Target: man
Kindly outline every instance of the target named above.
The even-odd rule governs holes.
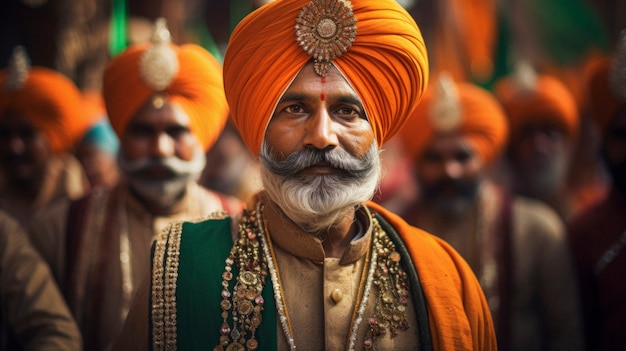
[[[500,105],[490,93],[470,83],[455,83],[444,71],[430,88],[399,136],[415,163],[416,177],[420,191],[418,199],[401,213],[412,224],[436,234],[451,244],[468,262],[480,281],[494,318],[499,350],[578,350],[582,342],[580,310],[574,277],[564,235],[564,225],[554,211],[540,202],[518,197],[512,197],[503,189],[496,187],[488,178],[490,167],[497,160],[505,145],[507,133],[507,123]]]
[[[80,92],[73,82],[56,71],[41,67],[30,67],[27,54],[22,47],[16,47],[10,66],[0,73],[0,208],[6,211],[25,227],[34,214],[58,200],[67,198],[74,199],[83,195],[88,188],[88,183],[85,173],[79,163],[71,154],[73,147],[86,128],[82,114],[82,102]]]
[[[25,232],[17,222],[4,211],[0,211],[0,350],[5,351],[33,350],[66,351],[82,351],[81,337],[77,326],[56,284],[48,266],[31,244]]]
[[[510,183],[514,193],[543,201],[555,209],[563,219],[567,219],[579,207],[574,191],[568,185],[572,154],[579,134],[579,119],[577,105],[571,92],[557,78],[544,74],[537,74],[527,63],[519,63],[514,75],[499,79],[495,86],[495,94],[503,106],[510,125],[509,140],[505,161],[510,169]]]
[[[401,125],[421,96],[428,79],[427,51],[415,21],[393,0],[328,1],[278,0],[259,8],[243,20],[233,32],[224,60],[225,89],[233,120],[250,151],[260,159],[264,190],[253,199],[233,230],[231,218],[215,215],[215,219],[197,223],[174,222],[155,244],[151,281],[140,290],[115,347],[120,350],[170,349],[261,350],[350,350],[358,349],[403,350],[494,350],[495,340],[491,319],[482,291],[471,270],[453,249],[432,235],[407,225],[402,219],[370,201],[380,180],[380,147]]]
[[[626,345],[626,338],[621,327],[626,324],[626,283],[623,278],[626,271],[626,96],[626,81],[623,73],[626,66],[626,31],[622,31],[614,56],[606,58],[595,64],[591,70],[588,87],[590,94],[591,109],[601,137],[601,155],[613,182],[606,197],[572,219],[568,225],[569,237],[573,251],[582,293],[587,341],[587,350],[622,350]]]
[[[125,319],[130,299],[140,281],[149,271],[150,244],[167,223],[179,219],[197,219],[217,211],[235,215],[241,211],[240,201],[205,189],[196,183],[205,165],[205,152],[217,138],[227,119],[228,109],[223,90],[220,64],[205,50],[196,45],[175,46],[169,42],[169,33],[162,19],[156,21],[153,42],[130,47],[109,64],[104,76],[103,94],[111,124],[120,141],[118,163],[124,178],[113,190],[101,189],[78,201],[57,206],[36,220],[32,229],[38,247],[53,268],[82,331],[86,350],[107,350]]]

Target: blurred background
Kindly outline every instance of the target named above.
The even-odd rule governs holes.
[[[444,69],[453,73],[457,79],[471,80],[488,88],[494,80],[510,71],[517,60],[526,60],[539,70],[555,72],[569,83],[570,87],[577,93],[580,68],[591,58],[612,48],[619,30],[626,27],[626,0],[401,0],[401,4],[412,14],[423,32],[430,55],[431,71]],[[71,77],[81,89],[98,90],[101,74],[109,58],[118,53],[129,43],[146,40],[150,32],[151,22],[159,16],[166,17],[175,43],[195,42],[202,45],[219,57],[223,54],[231,31],[241,18],[268,1],[256,0],[3,0],[0,18],[0,63],[4,68],[15,45],[25,45],[33,64],[53,68]]]

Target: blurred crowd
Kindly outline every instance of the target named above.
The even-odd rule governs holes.
[[[0,17],[0,350],[108,350],[124,321],[130,299],[148,269],[151,242],[172,220],[201,217],[220,211],[235,216],[261,187],[258,160],[249,151],[229,118],[222,85],[221,62],[233,25],[264,2],[251,0],[203,1],[4,0]],[[407,222],[445,239],[465,258],[480,281],[492,314],[501,350],[626,350],[626,251],[626,30],[626,4],[621,1],[444,0],[399,1],[414,17],[423,32],[429,54],[430,80],[427,92],[397,136],[386,143],[381,154],[385,175],[373,200],[402,216]],[[177,66],[149,59],[158,49],[174,58]]]

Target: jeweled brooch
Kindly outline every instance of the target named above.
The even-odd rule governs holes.
[[[452,77],[446,72],[441,72],[438,78],[436,88],[436,99],[430,107],[429,115],[428,116],[434,129],[438,132],[448,132],[457,129],[461,123],[462,119],[462,109],[457,86]]]
[[[306,53],[313,57],[315,71],[320,76],[324,76],[329,68],[329,64],[336,58],[345,53],[355,40],[357,30],[356,19],[349,3],[341,0],[313,0],[306,5],[301,9],[297,18],[295,27],[296,39],[298,43]]]
[[[141,78],[148,86],[156,91],[162,91],[170,84],[178,72],[179,66],[178,59],[175,51],[168,45],[171,41],[171,37],[164,18],[158,18],[155,23],[151,39],[152,47],[145,51],[140,59],[139,66],[140,74]]]
[[[4,88],[9,91],[16,91],[22,88],[28,77],[28,74],[30,70],[30,60],[24,46],[16,46],[13,51],[11,59],[8,66],[6,78],[4,84]]]

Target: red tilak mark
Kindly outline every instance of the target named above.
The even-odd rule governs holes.
[[[321,82],[322,84],[326,82],[325,76],[322,76],[321,78]]]
[[[322,92],[320,95],[321,102],[322,101],[326,100],[325,99],[325,94]],[[322,76],[321,79],[321,84],[324,84],[326,81],[325,76]]]
[[[324,101],[325,100],[325,96],[324,93],[321,93],[320,96],[321,101]]]

